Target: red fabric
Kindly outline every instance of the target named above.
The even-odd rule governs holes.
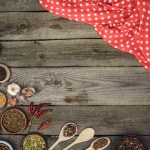
[[[132,53],[147,70],[150,71],[150,0],[39,0],[40,3],[44,8],[52,13],[62,17],[92,25],[98,33],[101,38],[105,41],[112,46],[125,52]]]

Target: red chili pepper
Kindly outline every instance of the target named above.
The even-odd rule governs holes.
[[[35,103],[31,102],[29,106],[29,115],[32,115],[33,111],[33,104]]]
[[[39,104],[34,111],[33,114],[37,115],[37,114],[43,106],[44,107],[45,107],[49,105],[48,103],[41,103],[43,104]]]
[[[42,122],[38,128],[39,131],[43,126],[48,125],[46,126],[50,125],[51,121],[52,120],[47,120],[43,122]]]
[[[36,114],[35,114],[38,118],[51,111],[53,110],[49,109],[45,109],[47,110],[42,110],[40,111]]]
[[[51,125],[47,125],[49,126],[44,126],[38,130],[43,130],[51,127]]]

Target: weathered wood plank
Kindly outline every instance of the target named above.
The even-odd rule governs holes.
[[[21,141],[24,137],[24,135],[2,135],[1,134],[0,139],[8,141],[12,144],[14,149],[16,150],[20,150],[20,145]],[[85,142],[81,144],[79,144],[73,147],[73,150],[81,150],[85,149],[84,150],[89,147],[91,142],[97,138],[98,137],[96,137],[91,140],[87,142]],[[115,145],[116,141],[122,137],[123,136],[109,136],[110,140],[111,140],[111,144],[110,145],[107,149],[108,150],[112,150]],[[68,145],[76,139],[74,137],[73,139],[68,141],[62,142],[54,149],[58,150],[61,150],[67,146]],[[49,148],[57,139],[57,137],[55,136],[46,136],[44,137],[48,145]],[[139,136],[139,138],[141,138],[145,143],[149,145],[150,140],[150,136]],[[99,137],[101,137],[100,135]]]
[[[45,102],[47,101],[54,105],[150,105],[150,75],[144,68],[136,67],[97,67],[93,68],[89,67],[82,67],[78,68],[74,67],[75,68],[15,68],[12,69],[12,76],[10,82],[15,82],[19,83],[22,87],[29,86],[34,86],[38,91],[35,97],[30,98],[33,102]],[[4,88],[1,85],[0,89]]]
[[[44,9],[42,7],[38,2],[38,0],[0,0],[0,12],[11,11],[44,11]]]
[[[96,32],[92,26],[73,21],[52,15],[51,13],[45,12],[40,12],[36,13],[32,12],[7,12],[5,13],[0,13],[0,25],[1,23],[0,30],[0,40],[25,40],[46,39],[55,39],[84,38],[98,38],[98,36]]]
[[[136,59],[130,54],[124,53],[113,48],[106,43],[101,39],[76,39],[74,40],[59,40],[37,41],[33,41],[11,42],[1,42],[0,45],[0,60],[1,62],[13,67],[33,67],[54,66],[108,66],[138,66],[140,65]]]
[[[149,117],[150,115],[150,106],[89,106],[52,106],[53,112],[47,114],[40,119],[35,124],[31,129],[30,132],[36,132],[41,133],[45,135],[58,135],[61,128],[64,124],[70,121],[74,122],[78,125],[79,133],[85,128],[87,127],[91,127],[95,129],[96,133],[95,135],[116,135],[131,134],[146,135],[150,135],[150,129],[149,131],[150,121]],[[37,131],[37,129],[41,122],[46,121],[44,120],[51,119],[52,121],[52,125],[51,129],[49,129],[41,131]],[[26,112],[27,112],[28,108],[24,106],[20,107]],[[21,134],[27,134],[26,130]],[[6,132],[2,131],[2,134],[6,134]]]

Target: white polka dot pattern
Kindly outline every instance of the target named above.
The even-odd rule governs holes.
[[[52,13],[62,17],[81,22],[91,24],[102,38],[108,43],[112,46],[125,52],[128,52],[134,55],[145,68],[150,72],[150,0],[39,0],[40,4],[47,10]]]

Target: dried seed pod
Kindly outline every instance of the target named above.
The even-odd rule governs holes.
[[[17,99],[14,97],[9,97],[8,100],[8,105],[6,106],[11,107],[12,107],[16,105],[17,103]]]
[[[24,94],[25,97],[33,97],[31,96],[35,95],[36,91],[35,88],[31,87],[25,87],[27,88],[23,88],[21,93]]]

